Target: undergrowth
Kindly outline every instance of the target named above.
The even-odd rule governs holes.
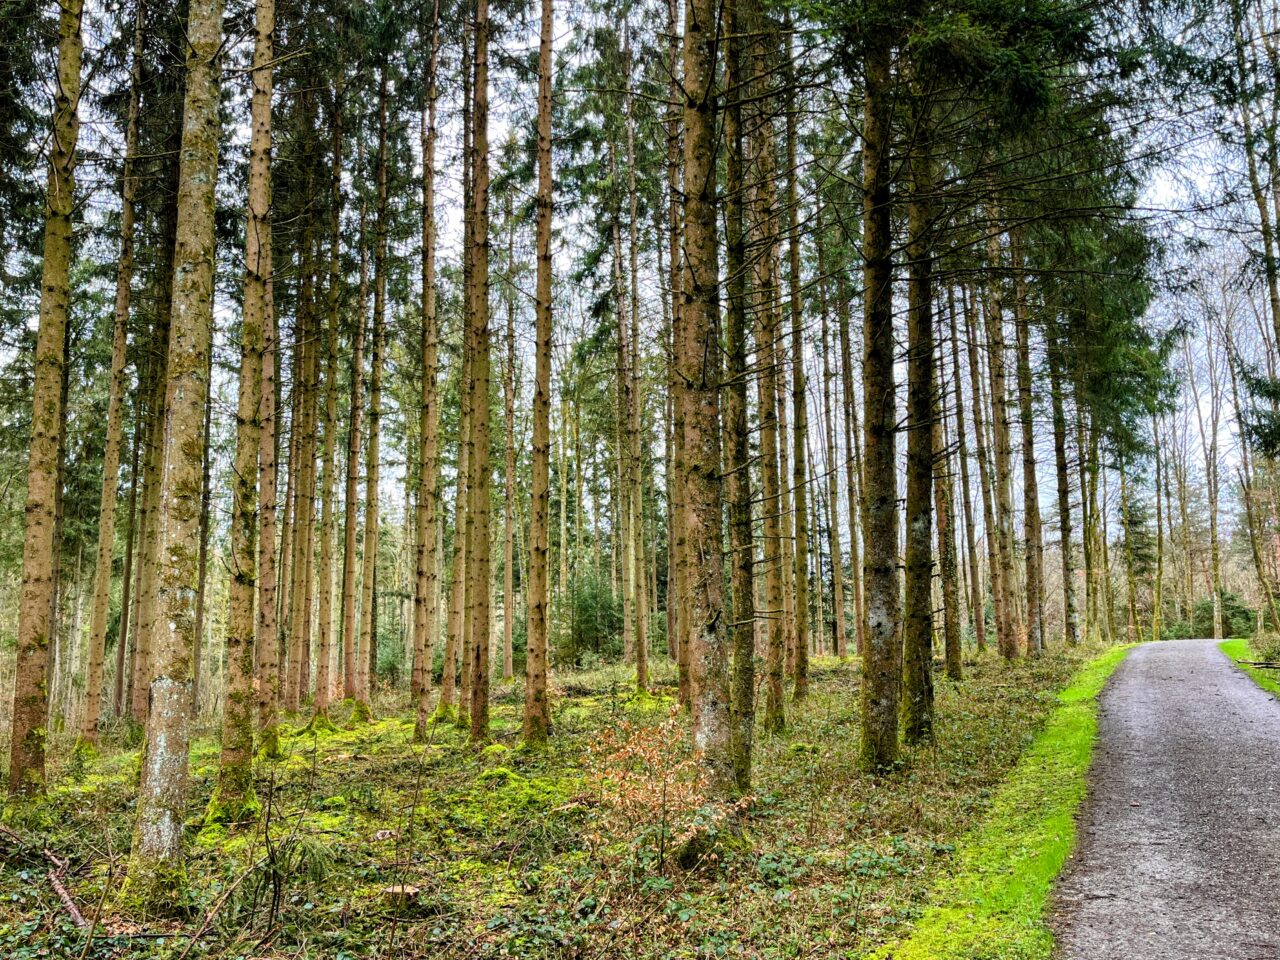
[[[1060,704],[1058,694],[1083,656],[1077,652],[1006,664],[987,656],[969,664],[961,684],[938,678],[937,741],[905,751],[899,769],[877,780],[859,772],[857,664],[816,659],[810,698],[791,708],[785,735],[757,734],[754,791],[741,805],[742,842],[719,845],[692,869],[681,868],[673,852],[694,833],[717,829],[688,747],[688,717],[675,710],[671,664],[655,663],[652,694],[636,698],[627,669],[618,667],[557,675],[551,748],[528,752],[520,746],[520,684],[494,685],[493,744],[477,753],[448,719],[430,726],[426,743],[415,745],[409,704],[390,696],[373,705],[374,722],[349,724],[351,705],[334,707],[331,727],[282,724],[282,760],[259,759],[254,776],[262,814],[250,825],[203,824],[200,819],[217,778],[217,743],[205,736],[193,744],[187,832],[192,910],[182,923],[139,922],[115,905],[130,842],[139,761],[137,750],[106,742],[99,757],[84,757],[55,770],[48,803],[0,837],[0,957],[172,958],[541,957],[859,957],[909,930],[967,830],[1002,808],[1000,783]],[[67,862],[62,881],[93,928],[91,936],[74,926],[49,881],[45,849]]]

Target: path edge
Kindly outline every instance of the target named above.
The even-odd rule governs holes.
[[[1116,646],[1085,662],[1058,697],[1059,705],[993,796],[987,817],[959,840],[948,874],[931,888],[928,906],[907,938],[883,946],[869,955],[868,960],[1047,960],[1055,942],[1045,917],[1049,896],[1076,840],[1076,814],[1086,794],[1086,778],[1096,742],[1098,697],[1133,645]]]
[[[1234,668],[1248,676],[1260,689],[1274,697],[1280,697],[1280,684],[1275,677],[1245,662],[1254,655],[1248,638],[1231,638],[1217,642],[1217,648],[1231,663]]]

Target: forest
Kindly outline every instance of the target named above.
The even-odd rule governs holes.
[[[16,958],[703,957],[1048,958],[1054,942],[1054,880],[1071,850],[1105,683],[1130,651],[1211,638],[1264,685],[1280,653],[1280,12],[1274,0],[308,0],[9,0],[0,6],[0,912],[0,954]]]

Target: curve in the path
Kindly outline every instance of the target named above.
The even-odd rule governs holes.
[[[1077,847],[1056,889],[1054,926],[1061,960],[1280,960],[1280,704],[1234,667],[1211,640],[1190,640],[1153,643],[1134,649],[1114,675],[1100,702],[1098,741],[1088,779],[1089,795],[1080,814]]]

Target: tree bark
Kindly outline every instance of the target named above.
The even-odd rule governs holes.
[[[271,258],[271,159],[272,141],[271,108],[273,82],[274,0],[255,0],[255,38],[251,76],[252,87],[249,186],[245,235],[245,272],[241,332],[241,360],[237,409],[226,646],[227,673],[218,782],[206,815],[206,822],[235,822],[256,811],[252,774],[254,735],[254,659],[258,486],[261,437],[263,352]]]
[[[1025,571],[1027,602],[1026,654],[1032,658],[1043,654],[1044,589],[1042,524],[1040,510],[1035,449],[1035,429],[1032,400],[1032,373],[1030,359],[1030,327],[1027,282],[1023,264],[1019,237],[1015,231],[1012,251],[1015,276],[1016,369],[1022,449]]]
[[[439,519],[439,406],[438,397],[439,329],[436,283],[435,163],[439,90],[437,80],[440,55],[440,8],[437,0],[432,11],[430,51],[426,67],[425,85],[427,102],[422,129],[422,308],[421,329],[422,369],[419,429],[419,478],[416,531],[416,575],[415,579],[413,689],[415,708],[415,740],[424,740],[430,713],[430,692],[436,639],[438,632],[438,603],[440,590]]]
[[[717,6],[712,0],[685,0],[683,109],[684,125],[684,212],[682,300],[676,354],[678,394],[675,417],[684,425],[676,440],[675,481],[683,486],[685,519],[682,581],[688,594],[688,637],[692,696],[694,746],[706,775],[708,794],[715,799],[731,796],[735,785],[731,743],[728,647],[724,614],[721,497],[718,338],[717,176],[716,149],[718,98],[714,88],[719,37]]]
[[[1012,485],[1012,446],[1009,423],[1003,305],[999,274],[1002,255],[999,234],[990,232],[986,246],[988,268],[993,274],[987,285],[984,309],[987,336],[992,426],[994,473],[993,477],[996,560],[1000,570],[998,585],[1003,595],[1003,602],[997,612],[997,646],[1002,656],[1008,659],[1018,656],[1020,645],[1016,574],[1014,568]],[[993,225],[1000,221],[997,213],[989,218]]]
[[[477,0],[472,121],[472,189],[473,221],[470,251],[472,274],[467,318],[472,356],[469,381],[471,417],[469,447],[467,603],[471,642],[470,683],[470,738],[473,743],[487,742],[489,735],[489,644],[491,624],[490,597],[490,424],[489,395],[490,373],[489,247],[488,67],[489,45],[489,0]]]
[[[840,472],[837,460],[837,445],[833,407],[833,387],[835,372],[831,359],[829,284],[824,281],[820,286],[822,304],[820,330],[823,381],[822,385],[823,429],[825,445],[824,461],[827,487],[827,499],[830,505],[829,515],[828,544],[832,568],[833,649],[837,657],[843,660],[847,655],[847,638],[843,573],[843,551],[838,520],[840,497]],[[821,276],[828,277],[824,246],[821,241],[821,226],[819,226],[819,270]]]
[[[376,162],[377,202],[375,213],[373,308],[370,355],[368,435],[365,453],[366,490],[365,501],[365,530],[362,561],[360,636],[362,665],[357,668],[362,675],[361,694],[366,708],[370,705],[378,670],[378,643],[375,606],[380,527],[380,508],[379,485],[381,404],[386,293],[387,210],[388,124],[388,85],[387,66],[380,67],[378,101],[378,141]]]
[[[536,747],[546,741],[551,726],[547,681],[549,578],[549,491],[552,310],[552,249],[553,186],[552,167],[552,108],[554,17],[553,0],[541,0],[537,134],[536,262],[535,374],[531,476],[530,555],[528,593],[528,617],[523,735],[526,743]],[[560,551],[565,552],[565,536],[562,532]]]
[[[334,543],[336,511],[338,355],[342,277],[341,262],[341,241],[343,134],[343,106],[344,84],[340,81],[334,92],[331,122],[330,213],[329,233],[330,252],[327,300],[327,327],[325,333],[324,432],[321,466],[320,494],[322,498],[318,570],[319,584],[318,611],[319,630],[313,723],[328,723],[328,710],[334,691],[332,675],[335,631],[333,604],[334,596]]]
[[[127,893],[147,910],[172,909],[185,882],[182,843],[191,719],[191,654],[194,644],[194,599],[198,575],[198,544],[204,443],[203,422],[208,385],[206,380],[213,325],[214,209],[217,168],[222,0],[191,0],[186,32],[189,45],[180,165],[172,313],[167,374],[163,483],[159,502],[158,597],[147,724],[132,854],[128,870]]]
[[[45,753],[48,653],[54,630],[52,615],[57,563],[54,529],[58,495],[57,455],[65,429],[62,388],[69,307],[76,155],[79,130],[78,109],[81,88],[82,38],[82,0],[66,0],[60,7],[58,57],[46,193],[44,247],[26,495],[22,579],[10,749],[9,795],[42,794],[45,786]]]
[[[725,163],[725,304],[727,365],[724,390],[725,476],[728,513],[732,605],[730,623],[732,654],[732,755],[737,788],[745,793],[750,788],[752,743],[754,728],[754,658],[755,654],[754,557],[747,409],[747,348],[746,325],[747,288],[746,237],[744,226],[744,144],[742,100],[744,85],[743,27],[752,24],[750,0],[726,0],[723,7],[726,104],[724,113]],[[761,364],[766,364],[764,341],[758,335],[757,342]],[[774,690],[770,684],[769,704],[774,705]],[[760,315],[770,309],[761,303]],[[763,505],[766,518],[771,506]],[[767,414],[762,405],[761,422]],[[766,558],[769,549],[766,533]]]
[[[899,665],[898,623],[900,610],[898,569],[898,523],[895,450],[896,416],[892,292],[891,177],[891,40],[880,35],[868,47],[864,58],[865,80],[863,172],[864,343],[863,386],[865,468],[863,494],[864,585],[867,608],[867,653],[863,663],[861,709],[863,766],[872,771],[888,770],[896,760],[898,749]]]
[[[798,702],[804,700],[808,692],[809,631],[808,627],[809,585],[808,469],[806,452],[808,440],[807,387],[803,333],[803,296],[796,174],[798,133],[794,95],[791,91],[786,115],[787,159],[788,261],[792,379],[792,438],[793,444],[791,496],[794,524],[793,572],[794,586],[793,598],[794,636],[793,695]],[[784,65],[788,74],[787,89],[794,92],[794,61],[791,33],[788,29]]]
[[[903,623],[903,715],[905,740],[914,744],[930,739],[933,734],[934,695],[932,674],[933,606],[932,601],[934,432],[936,375],[935,371],[932,302],[932,254],[928,233],[931,224],[932,162],[927,142],[915,142],[908,162],[911,181],[907,199],[908,321],[908,357],[905,579]],[[926,117],[916,116],[917,127],[927,127]],[[914,104],[914,113],[921,114],[926,109]]]
[[[117,498],[122,437],[122,402],[124,394],[128,321],[132,291],[137,180],[135,169],[138,147],[145,4],[138,0],[135,17],[123,171],[119,254],[117,264],[111,367],[99,513],[98,535],[85,690],[85,706],[81,726],[81,737],[86,743],[96,744],[101,707],[104,659],[114,555]]]
[[[1067,646],[1076,646],[1079,641],[1079,620],[1076,585],[1076,570],[1072,540],[1073,532],[1070,498],[1070,484],[1067,455],[1067,431],[1063,392],[1063,377],[1060,339],[1055,334],[1049,345],[1048,356],[1053,426],[1058,511],[1063,587],[1064,624],[1064,641]]]
[[[964,414],[964,401],[959,353],[959,338],[956,319],[956,308],[953,289],[948,290],[948,313],[956,431],[962,495],[963,516],[966,541],[966,556],[969,568],[970,613],[977,651],[984,652],[986,648],[985,597],[981,577],[980,560],[976,547],[974,510],[972,505],[968,445]],[[976,408],[978,402],[974,393],[973,402]]]

